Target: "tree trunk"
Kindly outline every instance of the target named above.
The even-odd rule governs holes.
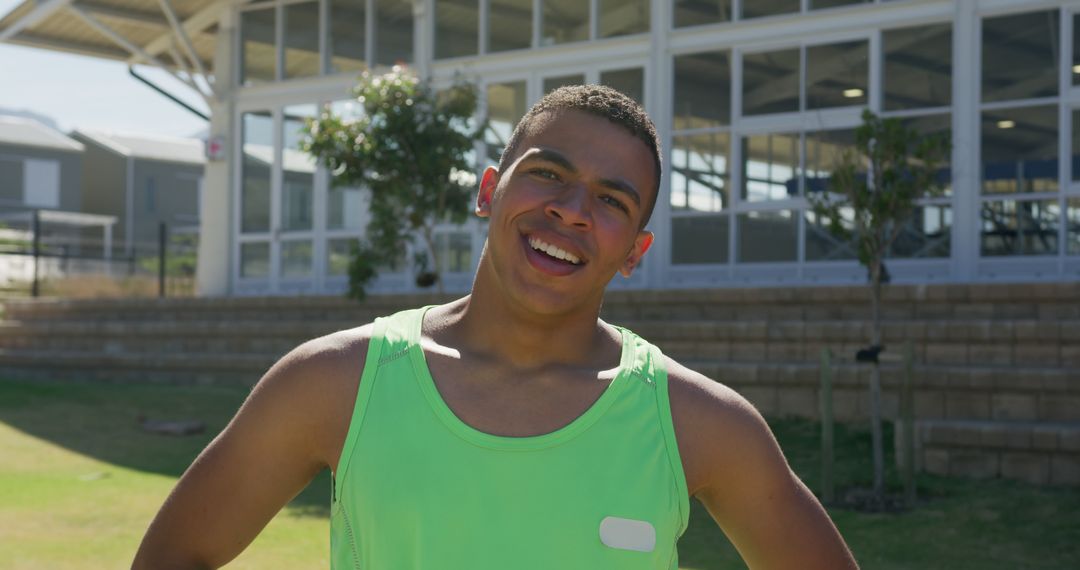
[[[424,240],[428,250],[429,259],[431,260],[433,271],[436,277],[436,282],[437,292],[441,295],[445,293],[442,277],[442,271],[440,259],[436,253],[435,245],[431,229],[424,226],[423,234]]]
[[[870,382],[870,401],[873,466],[873,494],[880,504],[884,497],[884,457],[882,428],[880,366],[879,361],[874,361]],[[872,331],[872,345],[880,346],[882,342],[880,309],[881,299],[881,273],[882,261],[878,258],[874,263],[872,273],[871,295],[873,320]]]

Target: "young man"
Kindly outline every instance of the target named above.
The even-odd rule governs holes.
[[[628,277],[654,241],[644,228],[658,195],[660,162],[655,130],[636,102],[604,86],[580,86],[556,90],[533,107],[516,128],[499,166],[483,172],[475,214],[489,219],[489,233],[470,295],[445,305],[413,310],[302,344],[270,369],[231,422],[188,469],[150,527],[135,560],[135,568],[216,568],[242,551],[270,519],[322,469],[333,468],[335,478],[331,521],[333,569],[677,569],[676,542],[686,527],[690,496],[700,499],[752,569],[854,569],[855,562],[823,508],[789,468],[766,423],[749,403],[726,387],[678,364],[636,335],[598,319],[605,287],[616,272]]]

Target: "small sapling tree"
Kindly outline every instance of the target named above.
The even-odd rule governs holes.
[[[477,108],[477,89],[469,83],[459,82],[441,92],[403,67],[397,66],[381,76],[364,71],[353,93],[364,111],[358,119],[343,117],[326,110],[306,125],[302,148],[316,157],[332,173],[334,185],[368,188],[371,194],[370,217],[365,236],[353,250],[349,268],[349,297],[364,298],[366,284],[375,277],[378,267],[394,264],[417,235],[424,243],[415,260],[418,285],[437,284],[442,293],[441,262],[436,250],[435,227],[442,222],[463,223],[468,215],[475,177],[470,155],[482,135],[483,123],[473,118]]]
[[[867,268],[872,310],[872,332],[871,347],[861,352],[863,357],[873,363],[870,382],[874,501],[880,506],[884,499],[884,459],[881,422],[881,392],[878,354],[882,351],[881,316],[882,286],[889,281],[884,262],[893,244],[914,215],[917,199],[940,193],[942,166],[950,153],[951,143],[946,136],[923,136],[896,118],[882,119],[866,109],[862,115],[862,124],[855,130],[855,146],[841,154],[824,193],[806,196],[816,214],[823,221],[833,236],[850,244],[857,253],[858,261]]]

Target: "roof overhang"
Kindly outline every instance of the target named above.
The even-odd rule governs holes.
[[[223,12],[249,0],[25,0],[0,20],[0,42],[124,62],[130,65],[149,64],[169,71],[205,96],[212,88],[200,88],[193,79],[201,76],[208,87],[213,84],[213,69],[218,21]]]

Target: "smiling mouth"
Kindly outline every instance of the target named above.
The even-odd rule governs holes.
[[[582,263],[581,259],[574,255],[554,245],[535,237],[528,237],[528,243],[531,248],[548,256],[556,260],[571,264],[576,266]]]

